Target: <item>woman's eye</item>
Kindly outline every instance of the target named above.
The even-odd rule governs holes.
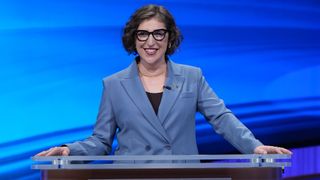
[[[150,33],[146,32],[138,32],[137,34],[140,36],[146,36]]]

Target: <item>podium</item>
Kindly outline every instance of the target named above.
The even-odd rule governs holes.
[[[59,180],[66,179],[70,180],[99,179],[145,179],[160,180],[164,179],[171,180],[179,179],[194,180],[234,180],[243,179],[276,180],[281,178],[285,167],[291,166],[291,155],[270,154],[266,155],[249,154],[247,155],[156,155],[134,156],[66,156],[32,157],[33,162],[32,169],[41,171],[41,177],[45,180]]]

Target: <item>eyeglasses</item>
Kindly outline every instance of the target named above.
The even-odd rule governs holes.
[[[165,36],[168,31],[169,30],[163,29],[157,29],[152,32],[149,32],[145,30],[137,30],[136,33],[136,38],[140,41],[147,41],[151,33],[153,37],[156,41],[162,41],[165,37]]]

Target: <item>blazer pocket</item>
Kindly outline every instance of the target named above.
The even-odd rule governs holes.
[[[195,93],[193,92],[185,92],[181,93],[181,96],[179,97],[184,98],[190,98],[195,97]]]

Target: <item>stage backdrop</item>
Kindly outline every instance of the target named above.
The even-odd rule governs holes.
[[[303,1],[295,0],[288,1],[218,0],[133,1],[123,0],[115,2],[96,0],[51,0],[11,1],[0,1],[0,117],[1,121],[0,142],[1,155],[0,178],[16,178],[39,179],[39,173],[30,169],[30,157],[40,151],[52,146],[83,139],[90,135],[97,113],[102,87],[101,79],[126,67],[132,62],[134,56],[129,56],[124,50],[121,43],[122,28],[132,13],[140,6],[151,3],[162,4],[172,12],[184,36],[184,40],[178,52],[170,58],[174,61],[200,67],[208,82],[227,105],[264,143],[272,145],[281,145],[289,148],[319,145],[320,132],[320,2],[312,0]],[[199,149],[201,153],[236,153],[238,152],[215,133],[199,113],[196,117]]]

